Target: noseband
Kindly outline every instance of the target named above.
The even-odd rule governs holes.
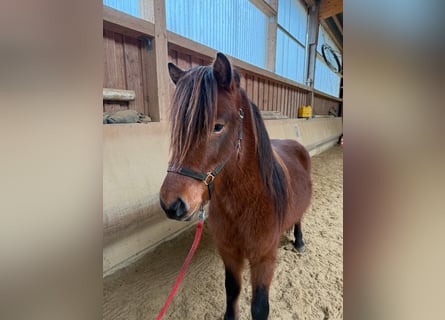
[[[211,199],[211,195],[213,190],[213,185],[215,177],[220,173],[227,162],[230,158],[221,163],[212,171],[205,173],[197,172],[191,169],[182,166],[178,169],[174,169],[174,165],[170,164],[167,172],[175,173],[202,181],[207,187],[209,195],[209,199]],[[241,146],[241,142],[243,134],[243,123],[242,121],[244,117],[244,113],[242,109],[239,110],[240,122],[240,126],[238,134],[238,142],[236,148],[237,153],[239,154]]]

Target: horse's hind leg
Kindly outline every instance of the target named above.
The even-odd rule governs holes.
[[[303,241],[303,237],[301,227],[301,221],[294,225],[294,232],[295,240],[294,245],[299,253],[303,252],[305,248],[305,245]]]

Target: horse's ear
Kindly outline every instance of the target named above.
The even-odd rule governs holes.
[[[230,89],[232,78],[232,69],[231,65],[229,61],[225,55],[221,53],[217,53],[216,59],[215,60],[213,64],[213,72],[219,86],[226,89]]]
[[[175,84],[177,84],[178,80],[182,77],[185,72],[174,64],[170,62],[171,63],[168,63],[169,74],[171,79],[174,83]]]

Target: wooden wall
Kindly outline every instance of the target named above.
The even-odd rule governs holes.
[[[316,115],[329,115],[329,111],[332,109],[339,116],[340,102],[331,100],[320,96],[315,96],[314,100],[313,113]]]
[[[103,112],[111,112],[124,109],[130,109],[148,115],[148,97],[146,93],[147,84],[145,72],[144,63],[149,63],[144,57],[144,50],[145,43],[137,38],[114,31],[104,29],[103,33],[104,51],[104,70],[103,87],[107,88],[129,90],[134,90],[136,97],[134,101],[125,102],[119,101],[104,101],[103,108]]]
[[[237,68],[240,74],[241,87],[244,88],[249,98],[258,106],[260,110],[277,111],[290,118],[296,118],[299,106],[310,104],[310,97],[307,91],[257,74],[241,68]],[[187,69],[199,65],[208,65],[213,61],[210,58],[184,48],[179,47],[175,45],[169,45],[169,60],[183,69]],[[174,87],[171,87],[171,94],[173,93]]]
[[[156,64],[154,55],[146,50],[146,40],[142,40],[141,36],[153,38],[155,46],[154,30],[155,24],[127,15],[106,7],[103,32],[104,56],[104,73],[103,88],[135,90],[136,100],[127,102],[111,101],[104,101],[103,112],[111,112],[124,109],[130,109],[151,116],[149,110],[159,113],[159,108],[168,113],[168,101],[159,106],[154,95],[158,86],[168,86],[169,97],[173,96],[174,86],[171,81],[162,80],[160,84],[154,71],[164,70],[167,74],[167,66],[159,68]],[[298,108],[302,106],[310,105],[311,101],[312,89],[298,84],[270,72],[248,64],[237,59],[232,59],[235,66],[239,71],[241,79],[241,87],[245,89],[248,96],[261,110],[278,112],[289,118],[297,118]],[[216,51],[212,49],[172,33],[167,32],[168,42],[167,49],[169,60],[183,69],[187,69],[199,65],[209,65],[213,61]],[[314,92],[313,115],[328,115],[331,109],[339,112],[341,100],[318,92]],[[159,119],[159,114],[153,117]]]

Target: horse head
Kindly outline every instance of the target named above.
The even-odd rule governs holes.
[[[189,220],[200,207],[211,198],[213,187],[218,184],[219,174],[223,170],[226,163],[234,157],[241,141],[243,112],[241,108],[241,98],[239,77],[224,54],[218,53],[215,60],[211,66],[197,66],[185,72],[170,62],[168,66],[170,76],[176,87],[171,106],[171,134],[170,157],[168,171],[160,190],[160,205],[169,218],[179,220]]]

